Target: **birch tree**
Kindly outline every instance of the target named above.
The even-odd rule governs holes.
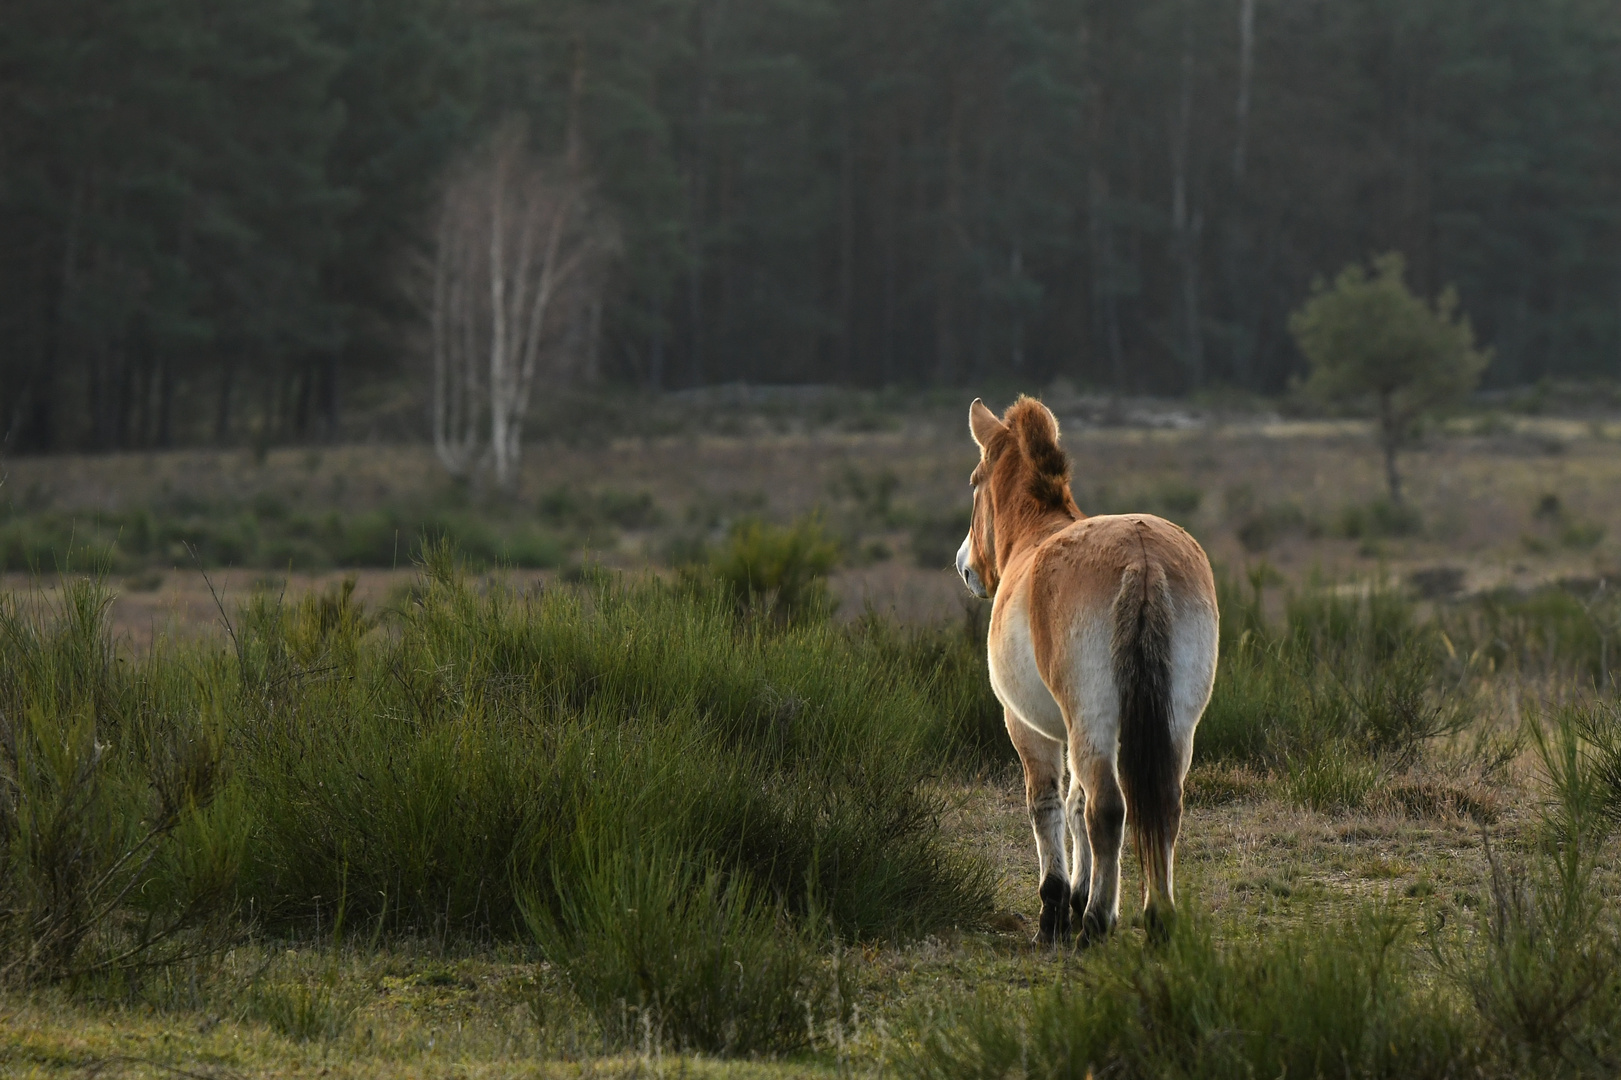
[[[486,146],[454,169],[444,189],[435,236],[430,315],[433,361],[433,428],[436,453],[452,475],[466,476],[488,465],[502,488],[516,485],[527,411],[537,383],[564,385],[587,367],[594,344],[577,328],[597,326],[604,267],[614,246],[612,227],[597,210],[575,154],[548,160],[530,151],[524,124],[513,120],[499,128]]]

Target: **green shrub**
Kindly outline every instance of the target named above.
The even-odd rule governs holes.
[[[912,528],[910,547],[915,564],[925,569],[946,569],[954,566],[956,555],[971,525],[971,510],[966,504],[959,511],[940,517],[921,520]]]
[[[965,600],[962,619],[906,627],[870,612],[853,626],[854,646],[881,665],[908,674],[924,687],[932,702],[943,755],[960,767],[975,770],[1011,763],[1017,759],[1006,730],[1003,707],[990,686],[986,650],[990,604],[976,600]]]
[[[1382,778],[1380,769],[1375,763],[1349,753],[1343,747],[1333,747],[1301,760],[1287,762],[1285,789],[1291,801],[1298,806],[1320,812],[1362,809]]]
[[[1027,1005],[982,997],[924,1034],[921,1047],[905,1061],[905,1072],[926,1080],[1111,1076],[1149,1080],[1275,1077],[1443,1077],[1464,1074],[1475,1058],[1467,1018],[1424,981],[1402,923],[1389,913],[1372,910],[1337,929],[1317,927],[1262,938],[1243,935],[1219,944],[1204,921],[1183,916],[1163,949],[1151,949],[1124,938],[1090,955],[1085,967],[1068,971],[1060,983],[1034,992]]]
[[[232,806],[213,805],[227,779],[219,731],[188,698],[187,672],[161,661],[140,671],[115,661],[104,618],[110,595],[98,579],[67,579],[53,611],[40,596],[27,603],[8,596],[0,607],[0,978],[55,978],[148,963],[201,947],[192,932],[227,907],[247,839]]]
[[[1570,708],[1564,714],[1584,745],[1585,763],[1590,772],[1594,786],[1593,802],[1615,822],[1621,823],[1621,705],[1612,699],[1601,699]]]
[[[1583,520],[1570,514],[1557,494],[1545,493],[1538,500],[1533,510],[1533,521],[1542,530],[1541,534],[1524,534],[1521,543],[1534,554],[1546,554],[1551,550],[1555,539],[1560,546],[1576,550],[1590,550],[1604,538],[1605,530],[1601,524]]]
[[[1236,535],[1247,552],[1257,553],[1267,551],[1285,536],[1303,534],[1310,531],[1311,526],[1303,510],[1293,502],[1270,503],[1258,510],[1248,513],[1236,526]]]
[[[648,492],[627,492],[611,489],[587,493],[563,485],[544,493],[537,502],[536,509],[542,521],[560,527],[589,530],[609,525],[627,529],[645,529],[660,523],[664,517]]]
[[[12,602],[0,623],[0,961],[18,971],[66,974],[133,957],[166,958],[194,946],[199,923],[227,925],[238,902],[270,931],[297,934],[330,919],[338,904],[383,932],[505,936],[523,928],[519,895],[563,918],[567,898],[556,890],[582,839],[612,834],[630,850],[682,851],[726,884],[712,899],[737,915],[829,928],[848,939],[939,932],[983,919],[993,890],[987,869],[941,835],[941,800],[924,783],[947,757],[955,721],[939,703],[957,700],[962,653],[931,667],[886,658],[828,620],[740,624],[724,591],[586,574],[578,585],[527,595],[466,583],[448,545],[431,546],[422,579],[385,629],[355,604],[352,584],[294,601],[260,591],[231,619],[229,652],[202,642],[113,663],[100,587],[70,582],[60,611]]]
[[[1150,493],[1144,505],[1153,512],[1173,520],[1184,519],[1196,513],[1203,501],[1203,490],[1182,480],[1172,478],[1160,482]]]
[[[1367,541],[1418,535],[1423,529],[1422,519],[1417,509],[1405,502],[1394,502],[1387,498],[1378,498],[1366,504],[1345,506],[1341,511],[1338,523],[1338,533],[1347,538]]]
[[[1523,593],[1504,588],[1443,609],[1438,620],[1459,654],[1474,657],[1476,663],[1489,673],[1572,678],[1605,691],[1612,689],[1621,631],[1621,594],[1590,581],[1583,586],[1549,587]]]
[[[347,1033],[358,1007],[323,980],[286,979],[255,984],[248,993],[241,1012],[244,1018],[264,1023],[283,1036],[298,1042],[329,1040]]]
[[[1621,1041],[1613,1022],[1621,1003],[1621,934],[1605,876],[1606,844],[1613,830],[1608,753],[1587,739],[1600,712],[1566,709],[1554,715],[1547,729],[1535,718],[1529,724],[1538,753],[1547,800],[1534,821],[1529,851],[1507,860],[1488,847],[1490,893],[1472,933],[1461,939],[1437,940],[1434,949],[1441,970],[1467,994],[1481,1021],[1481,1036],[1508,1075],[1614,1076],[1621,1067]]]
[[[80,524],[52,513],[13,519],[0,526],[0,569],[11,571],[53,572],[69,570],[76,565],[98,565],[112,568],[124,566],[124,560],[119,559],[109,536],[88,523]]]
[[[783,529],[753,518],[735,524],[726,543],[711,555],[705,571],[728,594],[739,611],[755,612],[784,622],[829,612],[832,601],[825,579],[839,558],[838,546],[825,535],[819,520],[811,516]]]
[[[1414,604],[1399,591],[1383,587],[1346,591],[1316,584],[1287,597],[1280,625],[1265,615],[1259,574],[1248,593],[1231,582],[1221,583],[1221,652],[1215,689],[1195,740],[1197,760],[1249,762],[1286,771],[1326,753],[1343,751],[1396,765],[1409,764],[1429,740],[1461,730],[1472,716],[1469,695],[1456,692],[1454,666],[1445,636],[1436,621],[1419,622]]]
[[[528,923],[544,955],[557,966],[615,1044],[636,1045],[651,1031],[660,1045],[719,1054],[787,1052],[805,1044],[812,1025],[836,1013],[850,995],[839,968],[821,958],[815,917],[797,921],[745,874],[729,873],[690,852],[671,853],[609,834],[579,840],[567,865],[554,865],[555,909],[535,899],[524,905]]]
[[[460,510],[396,507],[347,514],[334,511],[316,515],[292,511],[277,495],[262,492],[245,507],[235,503],[204,504],[178,498],[169,506],[90,516],[46,512],[14,516],[0,525],[0,570],[61,570],[69,550],[123,572],[150,565],[255,566],[274,569],[317,570],[333,567],[406,566],[426,539],[454,541],[469,563],[482,567],[498,565],[545,568],[563,564],[572,541],[555,531],[518,519],[503,511],[475,514]],[[616,520],[635,517],[635,508],[618,507]]]
[[[820,621],[763,632],[735,621],[724,595],[595,575],[576,588],[519,597],[497,590],[474,592],[439,548],[433,553],[422,589],[389,636],[366,631],[364,624],[258,598],[239,622],[240,714],[233,747],[238,774],[253,786],[257,845],[242,888],[274,924],[314,917],[316,897],[350,896],[354,916],[417,929],[506,932],[516,925],[515,883],[548,898],[554,859],[563,857],[582,823],[611,822],[639,843],[661,841],[749,874],[797,912],[807,911],[810,884],[844,935],[924,932],[976,920],[989,902],[984,871],[948,850],[940,836],[935,799],[920,788],[920,776],[942,753],[943,734],[926,685],[860,650],[842,630]]]
[[[900,479],[894,472],[886,468],[869,474],[853,466],[846,466],[842,474],[829,484],[829,494],[844,504],[846,516],[852,519],[852,526],[858,531],[865,528],[887,529],[906,523],[912,515],[896,506],[894,497],[900,486]]]

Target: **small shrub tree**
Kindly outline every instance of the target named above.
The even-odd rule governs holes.
[[[1377,416],[1390,498],[1395,504],[1403,501],[1396,457],[1422,414],[1472,391],[1489,359],[1489,351],[1476,350],[1469,319],[1457,311],[1457,292],[1448,286],[1432,305],[1412,293],[1404,282],[1404,258],[1394,251],[1373,259],[1371,275],[1361,264],[1346,266],[1329,286],[1319,280],[1310,298],[1290,317],[1290,330],[1312,369],[1306,387],[1316,398],[1349,405],[1370,399]]]
[[[740,612],[754,611],[780,622],[790,622],[830,611],[833,604],[826,578],[839,559],[838,545],[824,534],[819,518],[812,516],[783,529],[752,518],[736,523],[726,544],[712,554],[705,569],[709,577],[726,591]]]

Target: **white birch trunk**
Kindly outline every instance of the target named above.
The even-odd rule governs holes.
[[[1233,174],[1235,181],[1243,181],[1247,165],[1247,141],[1253,74],[1255,11],[1255,0],[1240,0],[1239,23],[1239,80],[1235,112],[1235,140],[1233,156]]]
[[[433,266],[430,321],[433,358],[433,421],[436,452],[452,474],[466,475],[478,467],[482,444],[498,485],[513,490],[518,482],[524,426],[534,389],[542,380],[559,384],[585,363],[579,335],[565,332],[589,312],[600,311],[601,270],[613,245],[612,227],[593,217],[585,186],[573,169],[539,161],[526,151],[522,128],[512,124],[499,132],[481,159],[462,168],[445,190]]]
[[[1177,114],[1171,148],[1173,184],[1171,213],[1174,257],[1181,271],[1182,357],[1191,385],[1197,389],[1204,381],[1203,341],[1199,307],[1198,245],[1203,222],[1201,214],[1190,207],[1194,63],[1193,5],[1184,2],[1182,51]]]

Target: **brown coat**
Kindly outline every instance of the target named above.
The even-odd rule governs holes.
[[[1217,615],[1213,575],[1203,550],[1184,529],[1148,513],[1086,517],[1074,502],[1056,420],[1040,402],[1022,397],[1000,420],[977,400],[971,410],[971,429],[982,453],[974,475],[974,515],[957,564],[969,587],[994,599],[988,646],[992,684],[1006,710],[1008,730],[1026,768],[1027,793],[1043,876],[1043,937],[1056,940],[1068,928],[1067,909],[1055,898],[1072,895],[1086,934],[1105,934],[1118,918],[1118,854],[1127,823],[1145,867],[1145,897],[1152,923],[1173,908],[1172,862],[1181,813],[1181,788],[1191,755],[1193,732],[1209,696],[1215,670]],[[1068,798],[1058,796],[1067,751],[1070,779]],[[1067,828],[1075,850],[1066,867],[1064,834]]]

